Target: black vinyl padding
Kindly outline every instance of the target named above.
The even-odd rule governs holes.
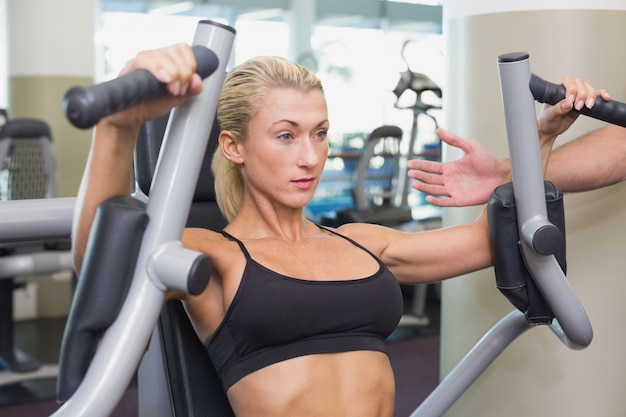
[[[162,117],[148,122],[143,125],[140,131],[135,156],[135,173],[136,181],[141,190],[145,195],[149,195],[150,186],[155,172],[158,157],[168,120],[168,115]],[[214,121],[212,129],[194,194],[193,203],[209,202],[214,204],[216,200],[214,186],[214,178],[211,171],[211,158],[217,146],[217,139],[219,134],[219,130],[217,126],[217,121]]]
[[[492,254],[497,287],[504,296],[519,310],[524,313],[529,325],[550,324],[554,318],[554,314],[536,284],[527,268],[521,251],[514,192],[512,182],[500,186],[495,189],[488,203],[488,220]],[[566,248],[563,194],[553,183],[545,181],[545,188],[548,220],[560,230],[562,235],[560,247],[554,255],[564,273],[566,272]]]
[[[91,362],[101,335],[115,320],[124,301],[132,278],[143,235],[148,222],[144,204],[129,196],[112,198],[98,208],[88,243],[81,273],[63,338],[61,353],[59,377],[57,383],[57,399],[61,402],[68,400],[79,386]],[[159,322],[166,372],[171,390],[172,407],[176,417],[233,417],[234,415],[220,381],[205,348],[198,338],[180,300],[170,300],[165,303]],[[188,219],[188,226],[220,230],[228,224],[216,204],[213,177],[210,169],[211,159],[216,147],[219,130],[214,123]],[[138,139],[135,160],[135,179],[142,191],[148,196],[167,122],[168,116],[144,124]]]
[[[82,381],[93,358],[102,333],[114,322],[124,302],[131,283],[143,235],[148,222],[144,204],[129,196],[121,196],[111,198],[99,206],[96,212],[84,259],[62,341],[57,389],[57,399],[61,402],[67,401],[74,393]]]
[[[173,402],[174,416],[179,417],[235,417],[217,374],[208,356],[207,350],[199,340],[188,318],[182,302],[178,300],[170,300],[163,307],[159,322],[162,337],[162,341],[167,363],[167,373]]]
[[[52,137],[51,130],[48,123],[38,119],[26,118],[17,118],[15,119],[11,119],[11,122],[3,125],[0,129],[0,138],[10,137],[14,137],[18,138],[23,137],[47,137],[52,142]]]

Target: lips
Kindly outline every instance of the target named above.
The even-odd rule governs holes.
[[[315,179],[316,178],[299,178],[301,179],[293,180],[292,182],[295,186],[299,188],[306,189],[312,187],[314,183]]]

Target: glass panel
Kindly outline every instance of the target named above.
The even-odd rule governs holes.
[[[401,146],[402,154],[406,155],[414,136],[413,153],[421,157],[440,159],[440,145],[435,133],[436,123],[441,117],[441,110],[430,110],[431,118],[421,115],[417,118],[416,131],[413,124],[416,104],[420,101],[438,103],[440,99],[427,91],[420,97],[409,88],[398,98],[394,92],[403,72],[409,70],[427,75],[434,83],[443,88],[443,37],[439,34],[420,32],[414,25],[392,26],[379,19],[354,15],[321,20],[312,30],[311,44],[312,56],[307,56],[307,66],[315,68],[324,85],[329,107],[331,155],[326,165],[323,181],[313,202],[308,208],[315,219],[324,211],[350,207],[352,203],[351,191],[352,175],[360,153],[370,132],[381,125],[396,125],[404,131],[404,137]],[[173,10],[171,5],[166,7],[150,7],[150,2],[104,0],[100,18],[101,26],[96,38],[101,58],[96,79],[100,81],[114,77],[139,50],[158,47],[177,42],[190,42],[198,20],[209,17],[233,24],[237,32],[231,62],[231,66],[257,55],[288,56],[290,35],[284,10],[275,8],[252,8],[212,5],[187,2],[177,3],[176,8],[186,6],[187,10]],[[416,208],[415,212],[418,217],[439,215],[439,210],[427,204],[417,192],[411,191],[405,198],[405,202]],[[412,190],[404,180],[406,176],[402,159],[400,172],[394,183],[400,196],[393,201],[402,202],[402,189]]]
[[[427,90],[419,96],[409,88],[399,98],[393,93],[402,72],[409,70],[426,75],[438,87],[443,88],[444,77],[443,40],[442,35],[397,31],[385,31],[380,29],[327,26],[316,26],[311,40],[319,76],[323,82],[327,98],[331,123],[330,140],[330,156],[325,168],[323,180],[313,201],[308,208],[312,218],[319,221],[320,216],[333,216],[332,211],[352,207],[352,178],[360,153],[370,132],[381,125],[394,125],[403,129],[402,154],[406,156],[413,136],[413,154],[417,157],[440,160],[440,143],[435,133],[442,111],[438,109],[429,110],[427,114],[417,109],[421,103],[441,106],[441,98]],[[414,208],[415,218],[440,216],[440,210],[426,203],[423,196],[409,186],[404,168],[405,158],[400,160],[401,168],[395,184],[398,195],[393,202],[400,205],[404,187],[410,190],[405,202]],[[412,125],[416,116],[416,126]]]

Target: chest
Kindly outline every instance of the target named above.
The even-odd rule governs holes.
[[[290,341],[330,334],[338,334],[349,332],[376,334],[383,338],[395,328],[402,311],[401,293],[398,283],[388,270],[380,265],[373,275],[351,280],[337,280],[335,275],[326,276],[324,280],[309,281],[283,276],[251,260],[247,266],[238,291],[227,316],[227,321],[232,328],[237,329],[237,334],[246,334],[248,340],[254,340],[258,346],[286,343]]]
[[[323,237],[295,243],[283,242],[259,242],[247,243],[246,247],[252,259],[259,264],[281,275],[306,280],[318,281],[333,280],[353,280],[373,275],[379,268],[379,264],[376,258],[363,249],[343,239],[332,237]]]

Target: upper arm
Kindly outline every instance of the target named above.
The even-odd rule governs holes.
[[[408,233],[385,227],[372,225],[357,225],[343,226],[340,230],[366,247],[381,259],[401,283],[414,283],[433,282],[454,277],[488,267],[492,264],[486,220],[486,211],[483,211],[478,220],[469,224],[426,231]]]

